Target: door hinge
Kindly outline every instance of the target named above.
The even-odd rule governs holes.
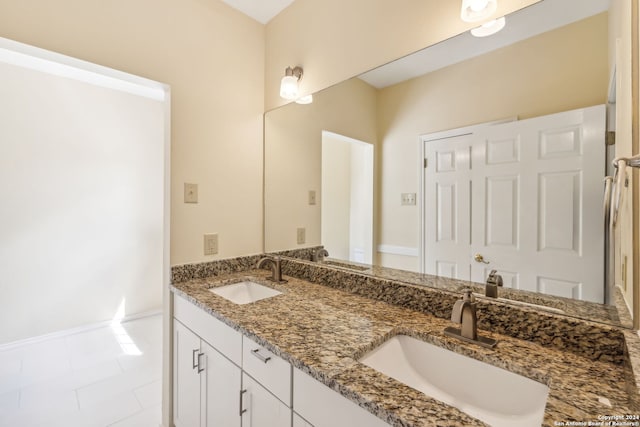
[[[424,168],[427,168],[428,166],[428,159],[426,158],[424,158]]]
[[[615,145],[615,131],[607,131],[606,134],[606,145]]]

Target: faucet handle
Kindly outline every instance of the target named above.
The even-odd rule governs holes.
[[[491,271],[487,279],[487,284],[491,285],[502,286],[503,286],[503,279],[501,275],[497,274],[497,270],[491,270]]]

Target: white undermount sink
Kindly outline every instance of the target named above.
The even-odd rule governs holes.
[[[230,301],[236,304],[247,304],[282,294],[282,292],[276,290],[260,284],[249,281],[243,281],[237,283],[208,289],[209,291]]]
[[[495,427],[520,427],[541,426],[543,419],[546,402],[549,390],[547,386],[527,378],[405,335],[398,335],[391,338],[361,358],[360,362],[431,397],[454,407],[469,415]]]

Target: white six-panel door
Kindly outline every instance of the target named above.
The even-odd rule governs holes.
[[[427,142],[425,148],[428,164],[425,173],[425,184],[424,188],[428,219],[425,228],[427,241],[425,255],[425,262],[427,273],[464,280],[470,280],[469,250],[471,243],[470,213],[471,207],[471,159],[473,136],[468,134]]]
[[[605,155],[605,106],[597,106],[537,118],[481,127],[469,135],[435,141],[425,142],[425,152],[429,160],[425,176],[425,265],[427,273],[484,282],[490,270],[495,269],[502,275],[508,287],[597,302],[604,301],[604,250],[602,202]],[[470,160],[450,163],[466,171],[455,174],[438,165],[438,159],[447,159],[470,144]],[[460,222],[454,226],[442,218],[455,218]],[[464,248],[467,226],[470,231],[469,244]],[[478,253],[485,262],[473,260]],[[456,192],[455,203],[450,195]],[[450,230],[457,231],[454,239]],[[457,199],[469,197],[468,202]]]

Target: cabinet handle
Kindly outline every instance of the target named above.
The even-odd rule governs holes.
[[[198,374],[204,371],[204,367],[201,368],[201,356],[204,356],[204,353],[199,353],[197,357]]]
[[[252,349],[252,354],[260,360],[266,364],[270,359],[271,361],[271,357],[266,357],[262,355],[259,353],[260,349],[254,349],[253,351]]]
[[[239,416],[242,417],[243,413],[247,412],[247,409],[243,409],[243,395],[248,391],[245,389],[243,390],[241,390],[239,396]]]
[[[194,349],[192,352],[192,368],[195,369],[199,367],[199,357],[197,361],[196,359],[196,355],[199,351],[199,349]]]

